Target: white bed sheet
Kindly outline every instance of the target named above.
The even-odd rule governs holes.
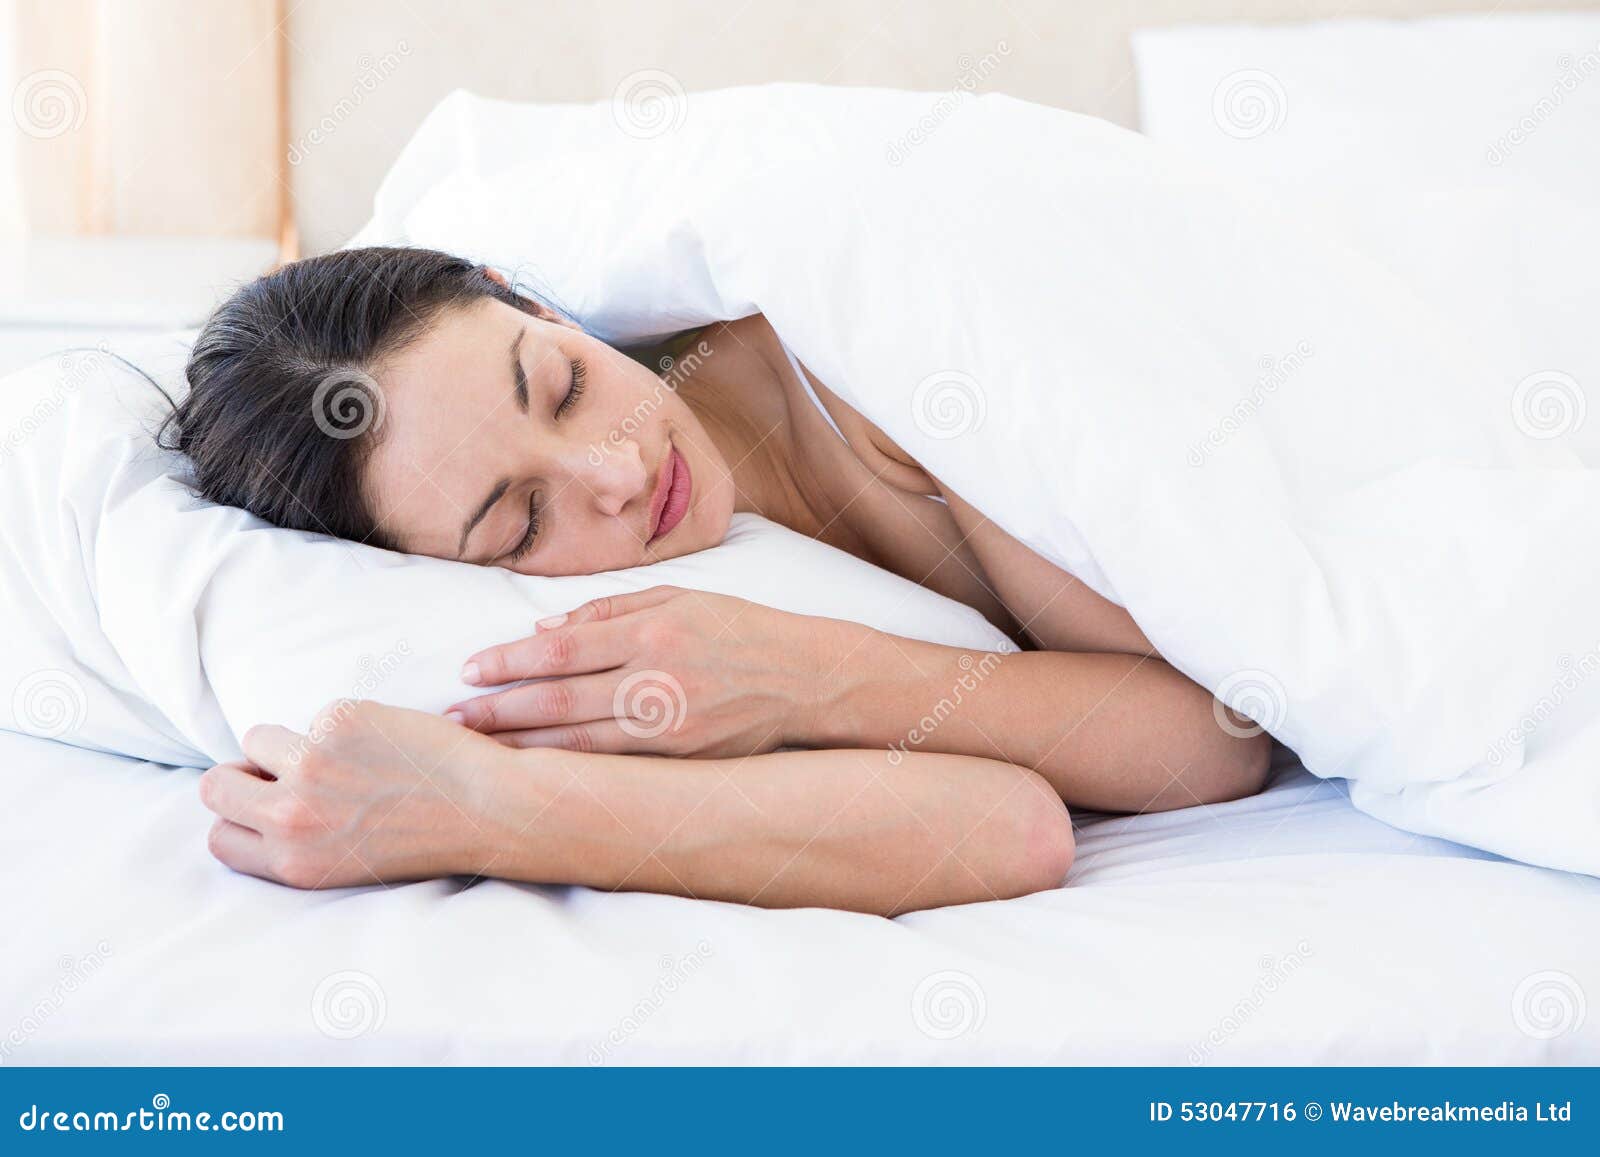
[[[820,910],[764,911],[728,904],[574,888],[457,881],[305,894],[228,873],[203,848],[208,819],[194,792],[196,774],[0,732],[0,885],[8,942],[0,957],[0,1063],[1164,1063],[1600,1063],[1600,1013],[1587,1015],[1587,994],[1600,994],[1600,880],[1516,864],[1389,828],[1353,810],[1338,783],[1318,781],[1284,759],[1267,794],[1234,804],[1137,818],[1083,818],[1071,887],[1022,899],[882,919]]]

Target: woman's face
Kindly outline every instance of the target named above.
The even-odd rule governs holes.
[[[726,464],[701,423],[675,391],[647,368],[559,319],[533,317],[497,300],[483,299],[441,313],[424,334],[374,369],[384,405],[374,448],[365,466],[364,488],[383,532],[404,551],[503,567],[527,574],[573,575],[630,567],[706,549],[722,541],[734,508],[734,489]]]

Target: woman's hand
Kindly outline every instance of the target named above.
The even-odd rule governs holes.
[[[201,776],[201,801],[219,816],[208,837],[212,854],[235,870],[302,888],[334,887],[478,872],[492,855],[484,853],[492,811],[481,803],[508,754],[505,748],[435,715],[346,699],[324,708],[306,736],[280,726],[255,726],[242,739],[245,761],[214,766]]]
[[[473,729],[516,747],[558,747],[580,751],[705,756],[744,756],[805,743],[819,685],[827,673],[822,660],[834,621],[790,614],[728,596],[660,586],[632,594],[599,599],[539,623],[535,635],[472,655],[462,673],[465,682],[483,685],[520,684],[454,705],[447,714]]]

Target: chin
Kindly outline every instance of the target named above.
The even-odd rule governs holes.
[[[660,544],[665,548],[661,557],[678,557],[711,549],[721,544],[725,539],[731,524],[731,515],[720,512],[706,512],[694,510],[668,539]]]

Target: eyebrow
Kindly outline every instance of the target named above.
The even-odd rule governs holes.
[[[456,558],[460,559],[465,550],[468,539],[475,528],[486,516],[492,507],[503,497],[510,487],[510,479],[502,478],[495,485],[483,501],[465,523],[461,535]]]
[[[521,412],[527,415],[529,408],[529,391],[527,377],[521,361],[520,348],[526,330],[520,328],[510,347],[510,360],[514,397]]]

